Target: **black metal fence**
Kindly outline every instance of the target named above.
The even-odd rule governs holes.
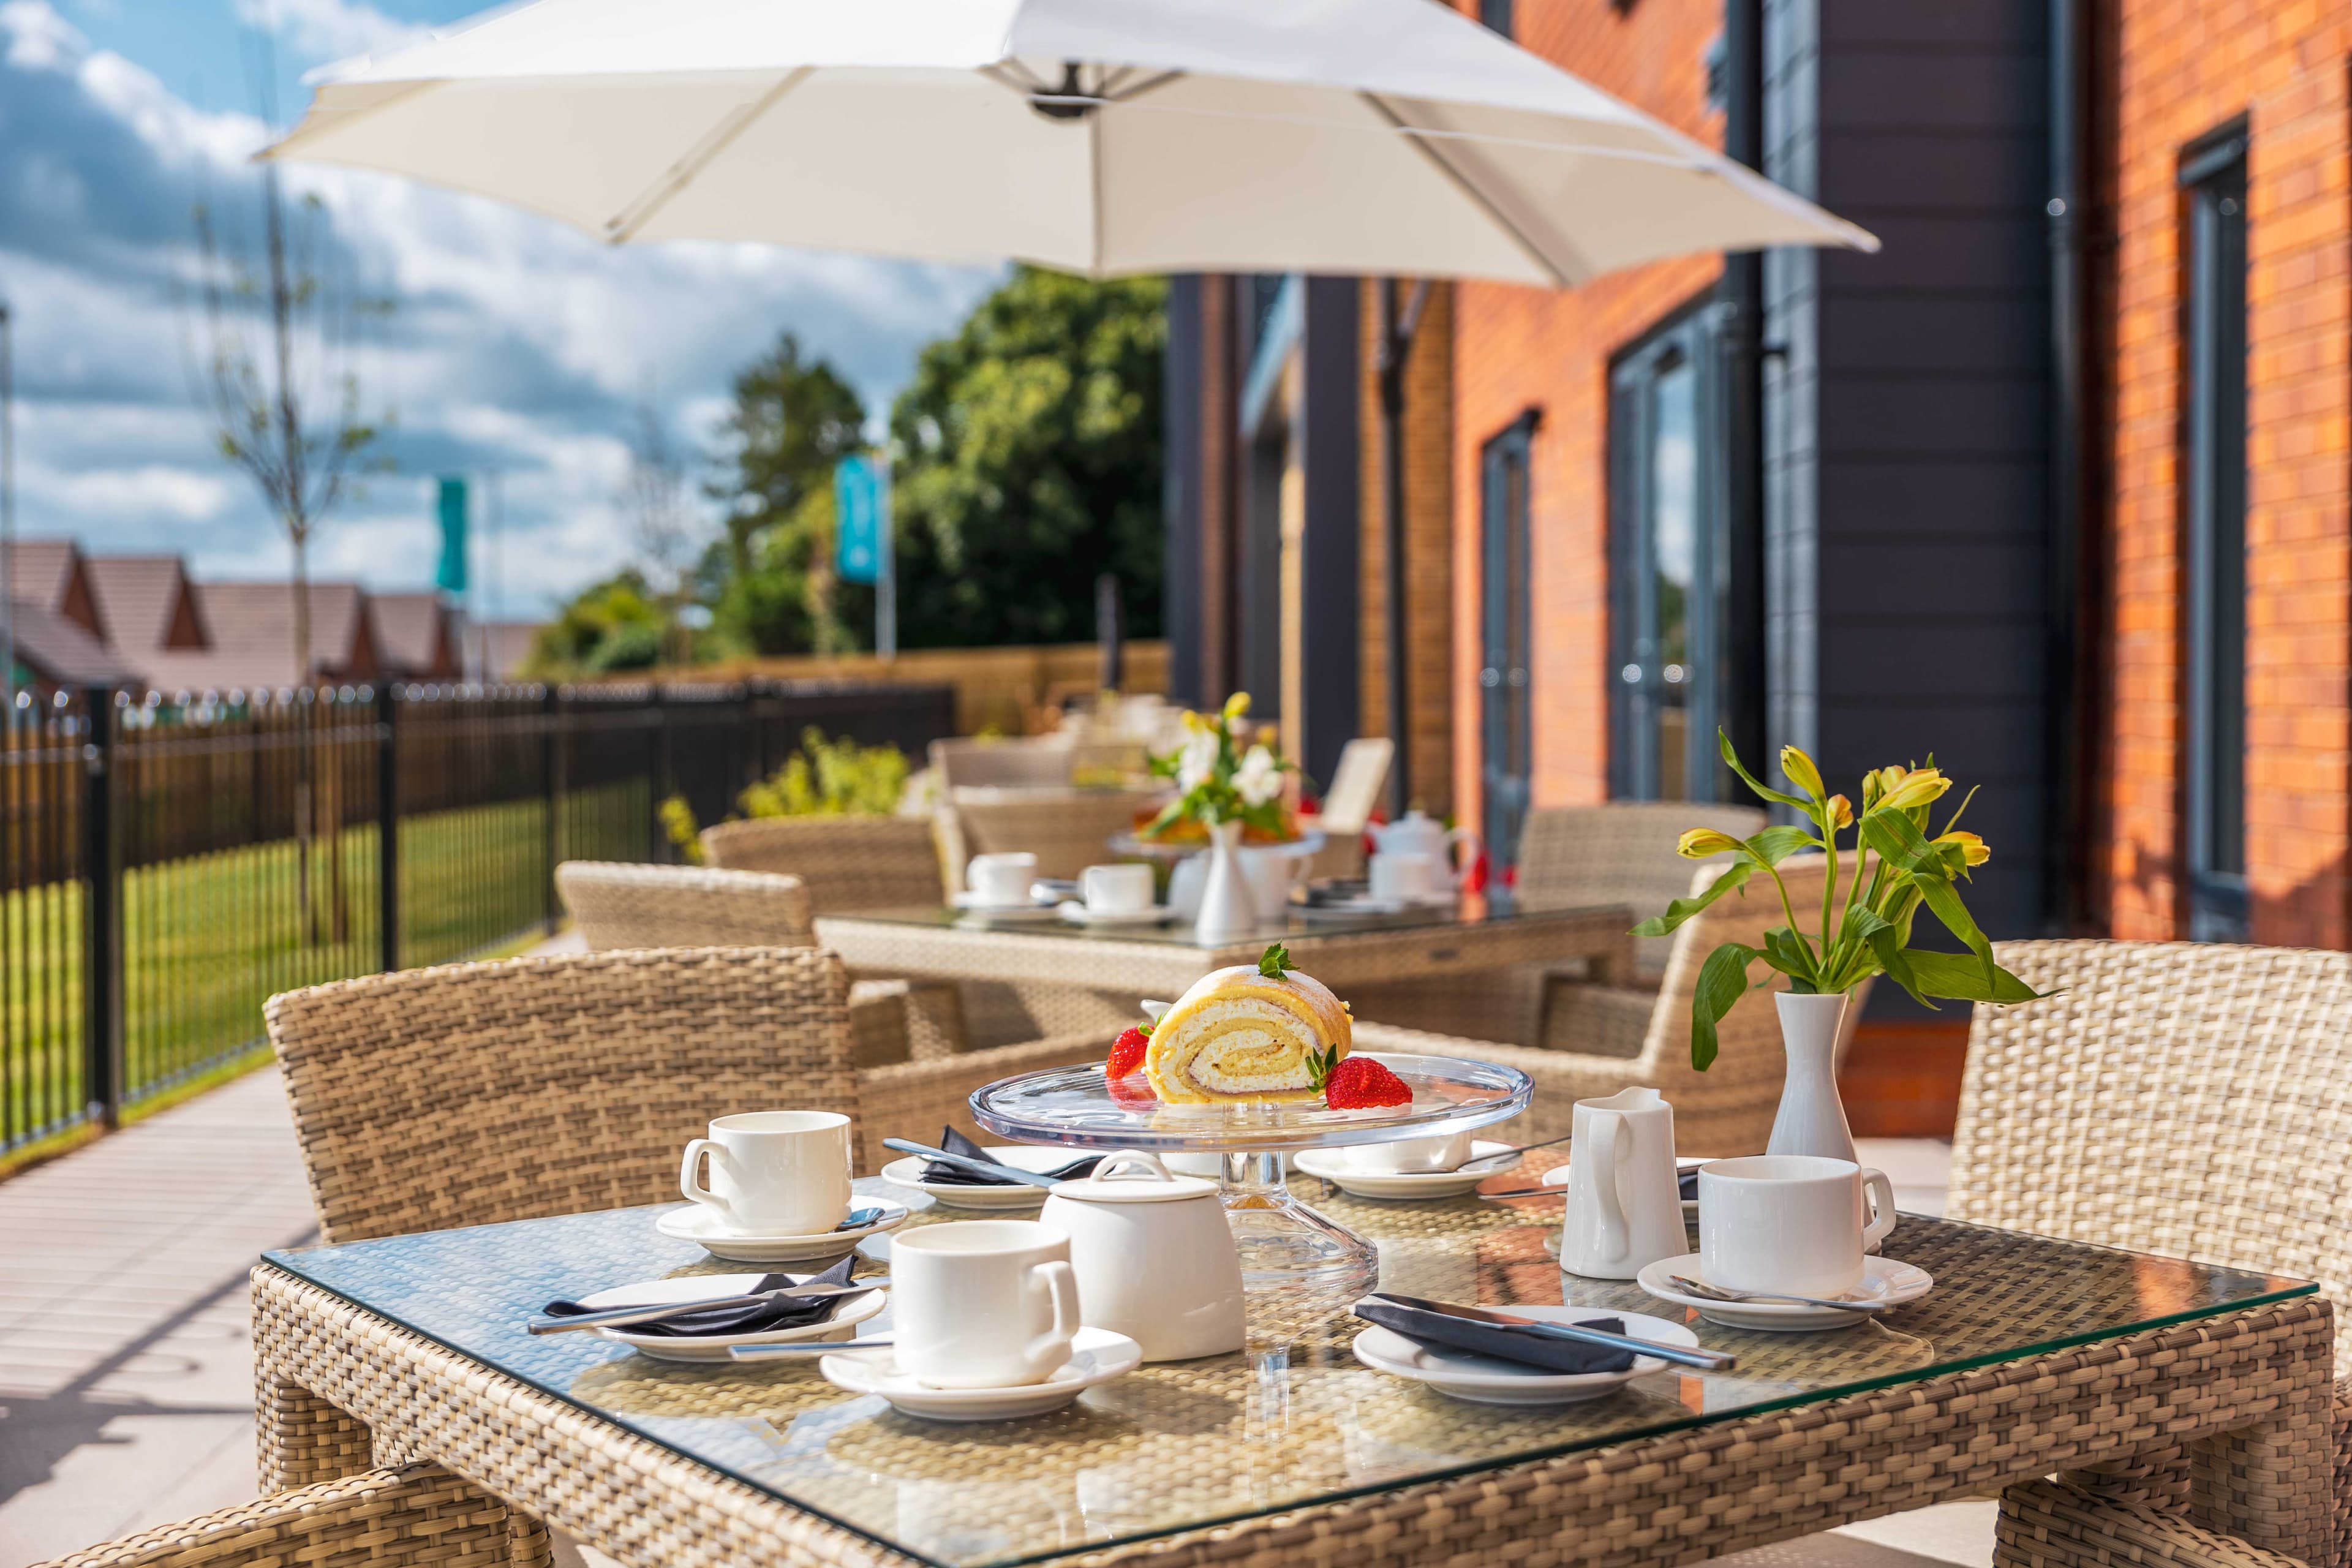
[[[126,1107],[252,1052],[262,1035],[260,1004],[274,992],[386,969],[449,961],[509,942],[558,918],[552,868],[569,858],[667,859],[672,852],[655,818],[659,801],[681,793],[706,824],[726,816],[741,788],[780,768],[809,728],[918,753],[953,727],[951,688],[758,684],[558,688],[347,687],[166,704],[103,690],[21,700],[11,723],[0,726],[0,1153],[91,1121],[113,1122]]]

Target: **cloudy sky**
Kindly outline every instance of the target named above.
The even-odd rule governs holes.
[[[500,559],[507,613],[530,616],[627,558],[630,531],[618,511],[633,410],[650,396],[680,447],[708,447],[733,369],[785,327],[837,365],[878,409],[906,379],[919,344],[952,326],[992,278],[983,271],[765,248],[679,244],[611,250],[578,232],[519,211],[379,176],[294,169],[293,187],[319,196],[357,287],[397,302],[359,358],[371,408],[390,412],[392,474],[374,476],[321,530],[314,570],[388,588],[421,586],[433,572],[432,477],[446,472],[501,472],[506,517]],[[257,107],[270,80],[288,120],[306,102],[300,71],[480,8],[458,0],[0,0],[0,290],[16,319],[18,528],[26,536],[75,534],[91,550],[178,550],[210,576],[262,576],[285,570],[286,548],[250,480],[219,457],[190,371],[194,332],[185,296],[195,205],[208,202],[229,231],[258,228],[249,153],[267,139]]]

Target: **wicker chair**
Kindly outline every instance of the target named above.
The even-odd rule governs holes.
[[[556,884],[589,952],[683,947],[814,947],[810,899],[799,879],[782,874],[630,863],[568,862],[557,868]],[[918,986],[898,980],[863,980],[851,984],[849,1005],[856,1065],[862,1068],[908,1060],[928,1060],[960,1053],[967,1047],[961,1002],[951,986]]]
[[[1948,1213],[1956,1218],[2098,1244],[2314,1279],[2339,1308],[2352,1299],[2352,1056],[2346,1047],[2346,1019],[2352,1016],[2352,953],[2222,945],[2053,941],[1999,944],[2000,962],[2050,997],[2027,1006],[1976,1009],[1954,1148]],[[2084,1477],[2013,1486],[2004,1497],[1996,1561],[2005,1564],[2278,1564],[2290,1560],[2195,1527],[2189,1457],[2176,1449],[2083,1486]],[[2352,1340],[2338,1333],[2333,1406],[2335,1566],[2352,1568]]]
[[[1167,797],[1166,791],[1005,788],[953,789],[941,837],[962,850],[946,855],[950,887],[961,890],[963,866],[970,857],[986,853],[1026,851],[1036,854],[1038,875],[1049,878],[1075,878],[1087,867],[1112,859],[1108,842],[1114,835],[1132,830],[1137,818],[1154,811]]]
[[[1539,809],[1529,813],[1521,834],[1515,893],[1522,907],[1538,911],[1602,903],[1629,903],[1646,917],[1689,890],[1691,863],[1675,855],[1675,843],[1685,829],[1703,826],[1745,838],[1762,829],[1766,815],[1756,807],[1669,802],[1616,802],[1604,805]],[[1662,979],[1673,938],[1637,938],[1636,976],[1645,980]]]
[[[1062,1037],[936,1060],[856,1069],[845,1017],[846,981],[837,957],[815,949],[727,948],[635,951],[425,968],[320,985],[273,997],[266,1007],[323,1236],[331,1242],[675,1200],[677,1151],[716,1114],[793,1104],[848,1110],[855,1117],[862,1173],[885,1163],[879,1139],[894,1131],[932,1136],[946,1123],[972,1132],[965,1100],[973,1089],[1011,1073],[1101,1058],[1110,1037]]]
[[[961,738],[933,740],[929,748],[929,761],[948,790],[973,786],[1067,787],[1076,763],[1074,733],[1057,733],[1045,737],[990,740]]]
[[[725,823],[706,829],[699,835],[707,863],[713,868],[790,874],[801,879],[817,914],[865,909],[939,905],[942,898],[940,858],[929,818],[831,816],[758,818]]]
[[[545,1568],[551,1561],[550,1537],[541,1525],[435,1465],[422,1464],[397,1468],[371,1468],[97,1545],[47,1564],[45,1568],[296,1568],[299,1565],[351,1564],[382,1568]]]
[[[1768,1140],[1785,1071],[1777,1011],[1762,994],[1747,996],[1718,1026],[1719,1057],[1705,1074],[1689,1066],[1689,1012],[1700,969],[1713,948],[1728,940],[1760,947],[1763,931],[1786,920],[1771,883],[1759,879],[1687,922],[1673,935],[1664,984],[1656,992],[1599,986],[1572,987],[1591,994],[1567,1021],[1546,1020],[1544,1035],[1561,1048],[1538,1048],[1410,1028],[1368,1019],[1354,1029],[1356,1043],[1365,1048],[1471,1057],[1519,1068],[1536,1081],[1535,1101],[1512,1133],[1520,1142],[1563,1136],[1570,1130],[1573,1102],[1640,1084],[1659,1089],[1675,1107],[1677,1146],[1685,1153],[1722,1156],[1760,1152]],[[1780,870],[1797,909],[1819,908],[1824,868],[1822,857],[1804,855],[1781,863]],[[1849,1007],[1838,1047],[1842,1060],[1869,993],[1865,984]],[[1775,990],[1786,988],[1785,978],[1763,971]],[[1702,866],[1698,879],[1711,881],[1718,868]]]

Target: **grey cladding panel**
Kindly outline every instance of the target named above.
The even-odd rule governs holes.
[[[1885,536],[1873,539],[1844,538],[1821,554],[1821,590],[1826,605],[1893,603],[1916,606],[1916,619],[1925,626],[1975,619],[2009,619],[2040,613],[2046,564],[2039,534],[1990,538],[1947,537],[1926,541],[1905,537],[1906,527],[1923,521],[1916,512],[1888,518]],[[1989,525],[2002,520],[1987,518],[1970,520]]]
[[[1929,377],[1848,375],[1824,378],[1821,391],[1822,449],[1830,460],[1843,455],[2009,456],[2039,453],[2046,444],[2045,386],[2036,376]]]
[[[1966,213],[1990,216],[2021,216],[2039,208],[2044,177],[2044,138],[2039,131],[1936,134],[1876,131],[1822,137],[1819,155],[1820,199],[1832,210],[1869,227],[1879,213]]]
[[[1866,224],[1883,243],[1876,255],[1841,250],[1822,252],[1821,278],[1825,286],[1859,295],[1932,289],[1939,292],[1980,294],[2019,292],[2039,297],[2045,289],[2048,252],[2040,216],[2021,199],[2006,211],[1990,216],[1909,213],[1873,216]]]
[[[1939,298],[1927,302],[1916,294],[1841,295],[1822,315],[1818,352],[1826,373],[2006,372],[2039,375],[2048,357],[2040,334],[2046,310],[2038,296],[2021,293],[1987,298]]]
[[[2040,534],[2045,474],[2038,454],[2029,453],[2008,458],[1885,459],[1842,458],[1821,474],[1822,526],[1826,538],[1837,539],[1880,531],[1880,520],[1891,514],[1915,520],[1922,535],[1979,528],[2007,535],[2026,530]]]
[[[1841,54],[1838,70],[1841,91],[1822,105],[1822,127],[1825,136],[1883,130],[2011,132],[2026,129],[2040,130],[2046,117],[2046,91],[2038,72],[2020,69],[2017,58],[2005,53],[1937,47],[1933,49],[1848,49]]]

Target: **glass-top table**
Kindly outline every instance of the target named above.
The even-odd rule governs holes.
[[[2325,1314],[2294,1306],[2193,1334],[2165,1352],[2100,1360],[2095,1346],[2307,1296],[2309,1283],[1906,1215],[1885,1250],[1935,1275],[1934,1292],[1879,1321],[1824,1334],[1780,1335],[1728,1330],[1689,1318],[1702,1343],[1740,1357],[1732,1373],[1658,1373],[1596,1403],[1527,1411],[1466,1405],[1364,1368],[1348,1352],[1358,1325],[1339,1301],[1255,1302],[1248,1351],[1195,1362],[1149,1365],[1049,1416],[978,1426],[929,1426],[829,1385],[808,1365],[691,1366],[658,1363],[583,1334],[528,1337],[522,1321],[549,1300],[651,1277],[740,1269],[656,1232],[656,1209],[634,1209],[268,1254],[256,1288],[264,1376],[335,1382],[383,1441],[407,1441],[639,1561],[686,1561],[652,1523],[636,1552],[583,1500],[623,1488],[622,1518],[709,1520],[788,1504],[801,1550],[845,1563],[879,1544],[917,1563],[1002,1568],[1316,1506],[1345,1526],[1348,1501],[1585,1451],[1656,1445],[1651,1476],[1614,1500],[1563,1471],[1552,1515],[1522,1521],[1535,1534],[1675,1506],[1674,1486],[1746,1487],[1738,1519],[1707,1526],[1710,1551],[1796,1533],[1776,1510],[1806,1510],[1810,1528],[1931,1500],[1930,1482],[1958,1489],[2056,1466],[2010,1440],[2021,1424],[2074,1444],[2056,1458],[2102,1457],[2164,1432],[2168,1402],[2193,1387],[2195,1420],[2234,1421],[2279,1405],[2274,1389],[2237,1388],[2250,1343],[2274,1347],[2266,1363],[2326,1385]],[[1297,1176],[1297,1190],[1377,1245],[1384,1288],[1484,1304],[1559,1302],[1684,1316],[1633,1287],[1565,1276],[1544,1248],[1558,1206],[1527,1209],[1473,1199],[1390,1205],[1349,1197]],[[1881,1496],[1849,1488],[1827,1501],[1785,1489],[1786,1467],[1739,1479],[1777,1429],[1821,1447],[1820,1466],[1884,1466],[1906,1479]],[[1772,1413],[1908,1387],[1917,1421],[1757,1424]],[[1748,1433],[1703,1477],[1688,1436],[1724,1424]],[[659,1471],[677,1458],[740,1484],[685,1489]],[[537,1401],[551,1410],[513,1434],[470,1441]],[[2006,1381],[1955,1375],[2023,1362]],[[828,1555],[814,1521],[846,1531]],[[389,1321],[432,1342],[421,1346],[375,1326]],[[934,1207],[911,1224],[960,1217]],[[499,1394],[507,1377],[535,1392]]]

